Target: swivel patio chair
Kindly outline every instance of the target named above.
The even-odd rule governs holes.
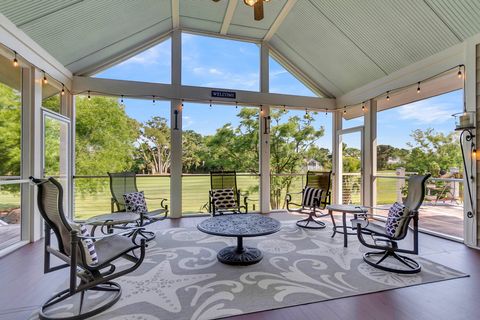
[[[45,243],[44,272],[47,273],[69,267],[69,288],[57,293],[42,305],[39,312],[40,319],[86,319],[102,312],[115,304],[121,298],[121,289],[120,285],[112,281],[137,269],[144,260],[146,244],[145,239],[141,239],[139,244],[135,243],[136,234],[140,228],[131,229],[126,232],[97,237],[89,237],[86,228],[68,219],[63,210],[63,189],[59,182],[53,178],[45,179],[37,179],[30,177],[31,181],[38,187],[38,195],[37,202],[39,211],[45,222]],[[61,265],[51,266],[51,254],[63,261]],[[52,229],[57,239],[58,249],[52,246],[51,241]],[[128,260],[131,265],[119,260],[122,267],[117,271],[115,262],[121,258]]]
[[[111,212],[126,212],[126,205],[124,195],[130,193],[137,193],[138,189],[136,181],[136,174],[133,172],[128,172],[112,173],[108,172],[110,180],[111,200]],[[163,220],[167,217],[168,211],[168,206],[165,202],[168,200],[164,198],[159,198],[145,197],[146,200],[161,200],[160,209],[152,210],[147,212],[139,211],[140,218],[138,221],[138,226],[145,226],[152,223]],[[155,238],[155,232],[142,230],[138,233],[149,241]]]
[[[383,226],[364,219],[357,219],[352,220],[352,227],[356,228],[359,241],[365,246],[372,249],[381,250],[365,253],[363,259],[366,263],[373,267],[386,271],[404,274],[410,274],[420,272],[421,268],[420,264],[408,256],[397,254],[399,253],[418,254],[418,231],[419,209],[425,197],[425,184],[430,175],[413,175],[408,180],[408,194],[402,206],[398,204],[393,204],[398,208],[395,213],[390,209],[387,223]],[[407,235],[412,219],[413,221],[413,249],[402,249],[398,247],[398,242],[404,239]],[[367,242],[364,237],[365,233],[372,237],[373,242]],[[388,257],[394,258],[394,263],[388,264]]]
[[[237,180],[236,171],[210,171],[211,189],[209,192],[209,211],[214,217],[216,214],[231,213],[248,213],[248,196],[241,194],[241,191],[237,187]],[[243,199],[243,204],[241,204],[241,199]]]
[[[306,184],[303,190],[295,194],[301,194],[301,204],[294,203],[291,196],[296,193],[288,193],[286,196],[286,204],[288,212],[296,212],[304,214],[309,214],[307,218],[297,221],[297,226],[310,229],[324,229],[326,224],[314,218],[324,217],[329,214],[323,214],[317,215],[317,213],[331,203],[331,193],[330,189],[331,185],[331,171],[327,172],[308,171],[307,174]]]

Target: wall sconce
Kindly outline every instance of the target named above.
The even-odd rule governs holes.
[[[271,118],[270,116],[266,116],[265,118],[264,116],[264,122],[265,120],[264,127],[264,134],[269,134],[270,132],[270,122]]]
[[[174,111],[174,129],[172,130],[179,130],[178,127],[178,116],[179,112],[176,108]]]

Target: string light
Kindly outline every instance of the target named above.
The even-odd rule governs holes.
[[[365,111],[365,102],[362,102],[362,111]]]
[[[420,88],[420,82],[418,82],[417,85],[417,93],[420,93],[421,89]]]
[[[286,112],[286,107],[287,106],[283,105],[283,111]]]
[[[125,103],[124,102],[124,95],[121,95],[121,104]]]
[[[461,66],[459,66],[458,69],[458,73],[457,74],[459,79],[461,79],[463,75],[462,76]]]
[[[88,97],[88,100],[91,100],[90,90],[89,89],[87,93],[88,93],[87,99]]]
[[[387,91],[387,97],[386,98],[388,102],[390,99],[389,92],[391,91]]]
[[[327,113],[328,109],[325,109],[325,116],[328,116],[328,111]]]
[[[263,110],[263,106],[261,105],[260,105],[260,112],[262,116],[264,112]]]
[[[344,109],[343,114],[346,114],[347,110],[346,112],[346,106],[344,106]]]
[[[308,115],[308,108],[305,108],[305,115]]]
[[[182,99],[181,102],[180,110],[183,110],[184,104],[184,99]]]
[[[209,108],[212,109],[212,100],[209,100],[210,104],[209,103]]]
[[[14,51],[14,55],[13,64],[14,67],[18,67],[19,63],[18,65],[17,54],[17,53],[18,52]]]
[[[473,158],[476,158],[476,148],[475,148],[472,150],[472,154]]]
[[[62,82],[62,86],[61,95],[64,96],[65,94],[64,84]]]
[[[154,105],[156,101],[155,100],[155,95],[154,96],[153,94],[152,99]]]
[[[236,100],[235,104],[235,108],[238,109],[238,102]]]
[[[48,82],[45,71],[43,71],[43,84],[47,84]]]

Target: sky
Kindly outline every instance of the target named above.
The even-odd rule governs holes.
[[[259,91],[259,70],[260,52],[257,44],[183,33],[182,38],[182,84],[189,85],[255,91]],[[433,128],[437,131],[447,133],[453,131],[454,121],[452,114],[462,111],[462,90],[450,93],[380,112],[377,119],[378,144],[389,144],[393,146],[406,148],[412,131],[419,128]],[[161,83],[171,83],[171,42],[169,39],[131,58],[96,75],[96,77]],[[183,129],[193,130],[205,135],[212,134],[226,123],[231,123],[234,127],[239,123],[236,115],[240,111],[233,106],[224,106],[213,104],[211,108],[209,104],[185,102],[183,113]],[[279,64],[270,57],[270,92],[308,96],[317,96],[306,87]],[[136,99],[124,99],[128,115],[142,122],[154,116],[161,116],[170,120],[170,103],[166,101],[152,101]],[[332,148],[332,115],[319,112],[314,116],[316,127],[324,126],[326,135],[317,142],[320,147]],[[351,135],[343,139],[348,145],[356,147],[360,146],[359,135]],[[351,127],[364,124],[362,117],[343,122],[343,127]],[[288,115],[301,115],[305,111],[291,110]]]

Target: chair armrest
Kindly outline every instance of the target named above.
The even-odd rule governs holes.
[[[167,198],[159,197],[145,197],[146,200],[168,200]]]
[[[81,240],[89,240],[87,239],[94,240],[98,240],[111,237],[113,236],[122,235],[126,235],[139,232],[141,230],[145,230],[145,228],[143,227],[132,227],[134,228],[125,229],[127,230],[117,233],[113,233],[100,236],[83,236],[77,235],[77,238]]]

